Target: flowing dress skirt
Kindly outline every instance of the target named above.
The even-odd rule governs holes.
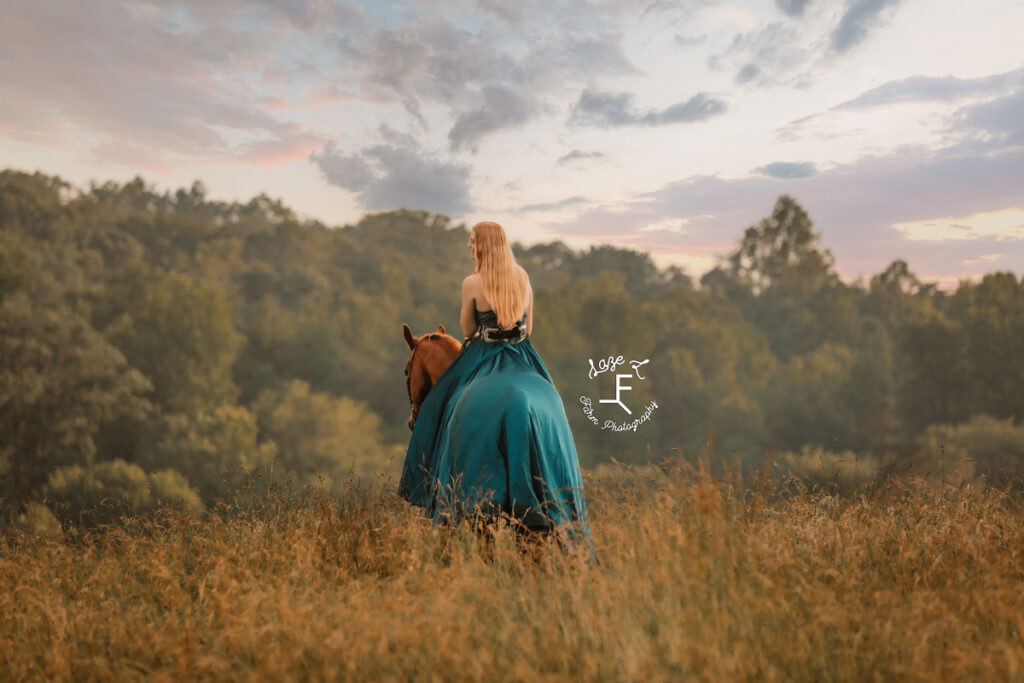
[[[425,507],[436,523],[471,513],[511,516],[528,527],[556,529],[561,540],[582,541],[592,550],[577,452],[563,404],[544,363],[527,338],[518,343],[485,341],[479,338],[469,342],[436,382],[421,405],[404,463],[398,492],[412,503]]]

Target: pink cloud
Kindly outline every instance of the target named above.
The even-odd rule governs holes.
[[[326,140],[322,136],[311,133],[301,133],[285,139],[275,139],[261,140],[250,144],[243,148],[236,158],[240,161],[261,166],[270,166],[282,163],[308,158],[313,151],[322,147]]]

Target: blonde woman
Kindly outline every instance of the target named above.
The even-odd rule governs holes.
[[[562,402],[546,367],[532,345],[533,299],[528,273],[517,264],[502,227],[493,221],[474,224],[467,247],[477,267],[463,282],[460,322],[466,340],[461,352],[433,386],[420,407],[403,468],[399,492],[413,503],[426,507],[436,521],[472,513],[513,520],[519,529],[556,533],[560,540],[583,540],[590,544],[580,469],[574,442]]]

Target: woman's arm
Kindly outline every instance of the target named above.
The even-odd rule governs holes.
[[[466,339],[470,338],[475,332],[477,328],[475,313],[475,305],[473,281],[474,275],[470,275],[464,279],[462,287],[462,306],[460,316],[460,326]]]
[[[527,335],[532,334],[533,323],[534,305],[532,285],[531,286],[528,280],[528,305],[526,325],[526,329]]]

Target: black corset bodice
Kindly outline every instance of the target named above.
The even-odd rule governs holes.
[[[478,326],[485,328],[499,328],[498,318],[496,312],[494,309],[485,311],[475,310],[476,319]],[[527,318],[525,311],[522,317],[519,320],[525,324],[526,316]]]

